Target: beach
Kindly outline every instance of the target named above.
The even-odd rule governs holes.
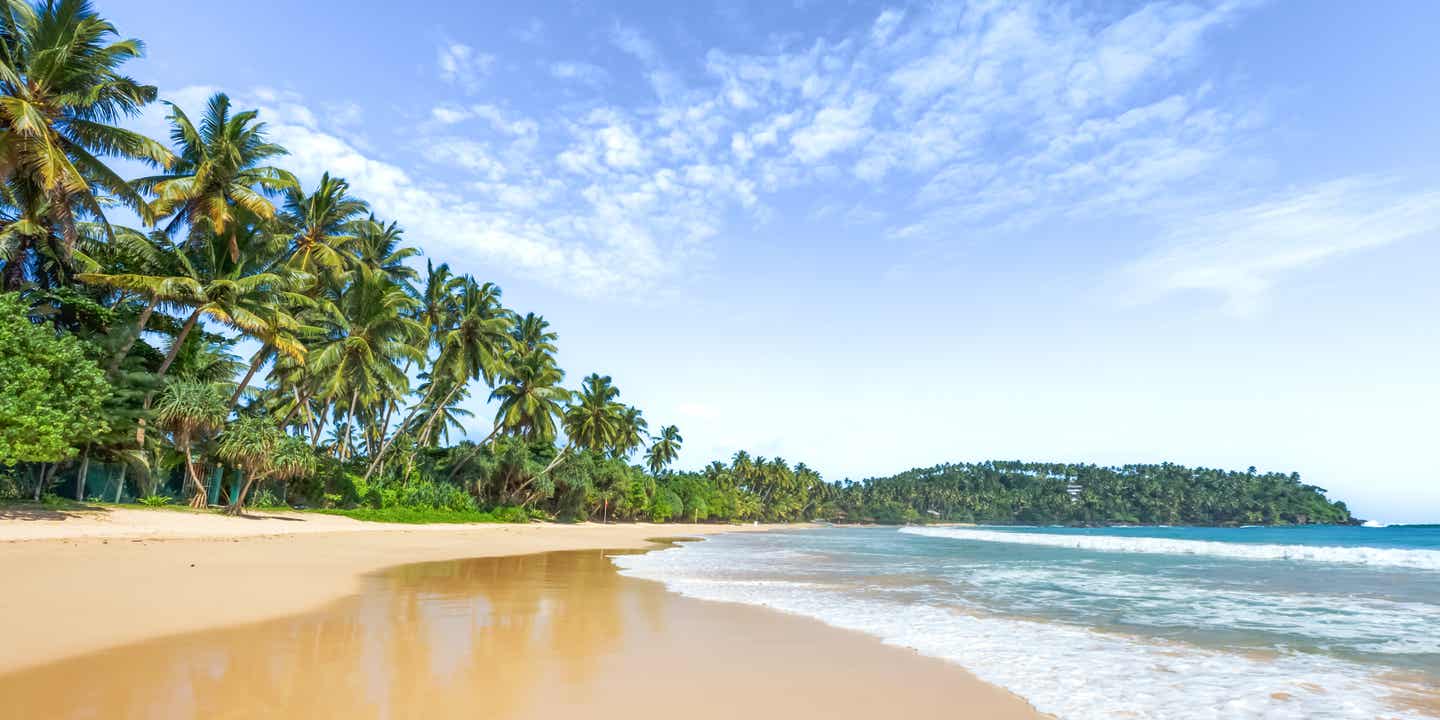
[[[773,530],[758,525],[561,525],[389,526],[307,514],[235,519],[203,514],[136,510],[0,522],[0,570],[15,581],[0,601],[0,633],[7,641],[0,663],[0,688],[18,709],[54,717],[209,717],[222,709],[237,716],[336,717],[549,717],[571,711],[606,717],[669,716],[681,708],[691,717],[727,717],[743,712],[861,717],[889,711],[924,717],[1040,717],[1024,701],[948,663],[811,620],[763,609],[685,598],[649,581],[621,577],[604,551],[625,552],[657,547],[649,538]]]

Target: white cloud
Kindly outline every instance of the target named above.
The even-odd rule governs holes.
[[[623,52],[634,57],[646,65],[654,65],[658,59],[658,52],[653,42],[636,28],[616,22],[609,37],[613,45]]]
[[[477,90],[484,78],[488,76],[495,61],[495,56],[478,51],[467,45],[456,42],[447,42],[437,50],[437,62],[442,80],[459,86],[468,92]]]
[[[1440,237],[1440,190],[1414,191],[1394,183],[1365,178],[1346,178],[1310,186],[1266,201],[1184,218],[1164,234],[1162,246],[1126,268],[1125,275],[1138,300],[1148,300],[1170,292],[1203,291],[1221,294],[1229,310],[1242,313],[1254,309],[1282,275],[1349,254],[1419,237]]]
[[[809,162],[820,160],[833,153],[852,147],[872,132],[868,125],[877,100],[875,96],[864,94],[852,99],[848,104],[826,107],[817,112],[812,122],[792,135],[790,141],[800,161]]]

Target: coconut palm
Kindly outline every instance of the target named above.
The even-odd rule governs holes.
[[[185,473],[192,486],[193,494],[190,501],[192,507],[201,508],[206,505],[207,493],[198,473],[192,453],[195,436],[200,433],[207,432],[222,426],[226,414],[225,399],[220,388],[213,383],[186,379],[168,383],[155,408],[155,417],[158,424],[171,432],[175,448],[183,454],[185,461]]]
[[[328,320],[329,327],[324,338],[316,342],[306,361],[317,380],[318,397],[328,402],[345,404],[346,432],[341,436],[348,438],[360,403],[370,404],[405,395],[409,382],[402,369],[401,362],[421,360],[416,341],[423,336],[423,328],[411,317],[418,302],[401,288],[382,277],[367,278],[360,276],[340,292],[335,301],[340,317]],[[347,442],[339,451],[343,454],[349,451]]]
[[[495,431],[503,431],[531,441],[553,441],[556,435],[556,420],[564,411],[564,404],[571,394],[560,386],[564,375],[550,356],[536,353],[517,358],[502,374],[501,384],[492,391],[489,399],[500,402],[495,419]]]
[[[419,277],[418,272],[404,263],[408,260],[421,254],[417,248],[401,246],[403,231],[396,222],[385,224],[377,220],[373,214],[366,218],[352,221],[349,234],[354,238],[352,245],[353,256],[349,258],[352,270],[366,273],[383,275],[395,283],[409,288]]]
[[[307,195],[299,186],[286,189],[284,223],[292,234],[291,260],[295,268],[318,276],[340,272],[346,268],[354,256],[348,254],[351,245],[356,241],[354,221],[368,212],[368,206],[364,201],[349,195],[349,183],[342,178],[333,177],[327,172],[322,177],[315,190]]]
[[[439,352],[429,372],[430,386],[429,393],[413,406],[395,434],[386,440],[372,459],[365,476],[366,481],[374,473],[397,435],[409,428],[417,412],[433,400],[428,395],[443,387],[446,397],[437,406],[444,407],[451,405],[452,396],[464,388],[468,382],[480,378],[493,387],[496,374],[503,368],[504,353],[509,346],[513,315],[500,304],[501,289],[492,283],[477,283],[466,275],[459,284],[459,290],[454,299],[455,314],[438,340]],[[416,432],[417,436],[426,437],[432,422],[440,416],[436,412]]]
[[[652,442],[646,454],[646,462],[653,475],[658,477],[668,465],[676,459],[683,443],[683,439],[675,425],[670,425],[662,428],[660,435],[652,438]]]
[[[76,210],[92,217],[108,230],[99,192],[146,214],[144,198],[101,159],[107,155],[165,167],[175,156],[159,142],[113,124],[122,118],[135,116],[158,95],[155,87],[138,82],[119,71],[123,64],[142,55],[143,45],[137,40],[120,38],[115,26],[97,15],[87,0],[56,0],[39,5],[9,1],[0,6],[0,183],[27,185],[50,201],[47,216],[62,236],[62,261],[67,262],[78,237]]]
[[[227,239],[231,261],[239,261],[240,247],[236,233],[238,227],[249,221],[269,222],[277,213],[270,196],[298,186],[293,174],[264,163],[287,154],[284,148],[268,141],[257,111],[233,112],[228,95],[219,92],[210,98],[198,128],[180,107],[170,102],[171,141],[180,153],[168,173],[132,180],[132,188],[156,196],[149,208],[155,218],[171,217],[165,228],[168,233],[185,224],[193,243],[207,234]]]
[[[645,445],[647,438],[648,423],[640,409],[632,406],[626,406],[622,409],[613,450],[613,455],[618,458],[624,458],[629,456],[637,449]]]
[[[564,412],[564,429],[571,445],[595,452],[602,452],[614,446],[619,435],[621,423],[624,416],[624,406],[616,401],[620,393],[614,386],[611,378],[593,373],[582,381],[581,389],[574,397],[574,401]]]

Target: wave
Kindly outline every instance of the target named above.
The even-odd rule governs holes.
[[[1283,653],[1270,659],[1201,648],[1182,643],[1103,633],[1068,624],[966,614],[949,602],[896,602],[849,586],[841,576],[833,584],[784,580],[795,568],[750,562],[746,548],[709,542],[656,552],[612,557],[623,575],[662,582],[669,590],[700,599],[756,605],[820,620],[832,626],[872,634],[885,642],[958,664],[985,681],[1010,689],[1041,711],[1064,719],[1125,717],[1185,720],[1218,717],[1267,719],[1417,717],[1388,705],[1390,690],[1360,666],[1315,655]]]
[[[1105,552],[1181,555],[1200,555],[1245,560],[1284,560],[1333,563],[1440,571],[1440,551],[1431,550],[1358,546],[1321,546],[1239,543],[1147,537],[1127,537],[1100,535],[1080,535],[998,531],[958,528],[901,528],[900,533],[967,541],[1032,545]]]

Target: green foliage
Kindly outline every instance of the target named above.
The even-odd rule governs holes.
[[[99,412],[109,392],[103,373],[87,355],[82,342],[68,334],[58,333],[49,324],[36,324],[30,320],[27,305],[17,293],[2,293],[0,297],[0,464],[12,465],[18,462],[54,462],[74,456],[80,445],[105,432],[107,425]]]
[[[328,514],[340,515],[364,521],[414,524],[437,523],[521,523],[531,521],[531,516],[527,511],[521,508],[511,506],[482,511],[477,509],[459,510],[411,507],[396,507],[383,509],[367,508],[341,509],[330,509],[318,511]]]
[[[652,500],[648,512],[649,519],[653,522],[663,522],[682,515],[685,508],[683,502],[678,494],[668,488],[661,488]]]
[[[288,507],[270,488],[263,488],[255,493],[249,504],[254,507],[272,509],[284,509]]]
[[[150,495],[138,499],[137,502],[142,505],[149,507],[162,507],[170,504],[172,500],[171,496],[159,495]]]
[[[1169,463],[1100,467],[1095,465],[996,461],[940,465],[839,487],[837,507],[847,519],[883,522],[913,522],[923,520],[1092,524],[1125,523],[1214,525],[1259,524],[1346,523],[1353,521],[1344,503],[1328,501],[1323,489],[1302,483],[1298,474],[1245,472],[1186,467]]]

